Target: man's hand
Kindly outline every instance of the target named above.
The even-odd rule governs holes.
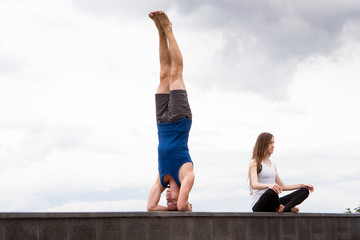
[[[187,211],[192,211],[192,204],[188,202],[188,204],[187,205],[189,210]]]
[[[188,211],[192,212],[192,204],[188,202],[187,203],[181,211]]]

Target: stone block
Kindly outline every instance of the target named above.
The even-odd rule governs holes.
[[[230,234],[229,239],[231,240],[246,239],[246,237],[248,233],[248,218],[240,218],[232,217],[230,223]]]
[[[12,219],[8,221],[7,220],[5,227],[5,239],[8,240],[38,240],[39,230],[38,225],[39,227],[39,221],[36,219],[31,219],[30,221],[27,219]]]
[[[212,226],[213,228],[212,222],[212,218],[200,217],[196,218],[195,218],[193,222],[193,226],[192,230],[191,237],[192,240],[201,239],[207,239],[212,240]]]
[[[247,236],[249,239],[258,240],[266,239],[266,227],[267,219],[262,217],[256,217],[254,218],[250,218],[249,221],[249,229],[250,229]]]
[[[66,221],[58,219],[41,219],[39,225],[39,235],[38,239],[40,240],[59,239],[68,239],[68,237],[69,221]]]
[[[71,240],[80,240],[84,239],[89,240],[96,240],[96,220],[93,218],[76,218],[74,219],[69,219],[68,231],[69,231],[68,235],[68,239]]]
[[[310,231],[311,235],[324,234],[324,225],[323,218],[315,217],[311,218],[310,219]]]
[[[285,213],[281,214],[273,213],[203,213],[155,212],[151,213],[143,212],[123,213],[117,213],[0,213],[0,240],[76,240],[125,240],[152,239],[193,240],[204,239],[208,240],[259,239],[304,240],[360,239],[360,215],[350,214],[291,214]]]
[[[198,219],[194,217],[190,217],[185,219],[181,218],[172,218],[171,221],[171,234],[169,239],[176,240],[190,240],[195,239],[193,232],[197,230],[194,229],[195,222]]]
[[[171,239],[171,232],[172,218],[168,219],[162,218],[153,218],[155,219],[151,219],[147,225],[148,227],[148,238],[146,238],[150,240],[165,239]]]
[[[95,239],[123,239],[124,237],[124,221],[126,221],[122,218],[100,218],[96,220],[96,230],[97,228],[96,234],[97,238]]]
[[[284,218],[280,218],[281,220],[281,232],[282,236],[287,238],[288,239],[297,239],[293,237],[297,235],[296,220],[295,218],[285,217]]]
[[[350,239],[356,239],[360,240],[360,218],[355,218],[353,219],[347,219],[348,225],[348,229],[349,229],[348,233],[350,234]],[[360,214],[356,213],[359,215],[360,215]]]
[[[310,239],[310,218],[296,218],[295,220],[296,234],[296,238],[293,239],[299,240],[306,239]]]
[[[282,233],[282,229],[281,218],[268,218],[267,221],[266,225],[267,239],[270,240],[277,240],[281,239]],[[291,240],[293,239],[288,239]],[[293,236],[292,234],[291,236]]]
[[[5,224],[6,226],[6,221],[2,220],[0,220],[0,240],[5,240],[5,232],[6,228]]]
[[[149,226],[149,222],[153,219],[146,219],[132,218],[128,218],[124,223],[124,239],[128,239],[139,240],[148,239]]]

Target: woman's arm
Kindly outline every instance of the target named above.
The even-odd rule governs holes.
[[[257,171],[257,165],[255,160],[253,158],[250,163],[249,170],[250,168],[250,175],[251,187],[255,190],[261,190],[266,189],[268,188],[273,190],[277,193],[279,193],[282,191],[281,187],[277,184],[266,184],[260,183],[258,182]]]
[[[275,168],[276,172],[276,183],[285,191],[295,190],[298,189],[302,188],[306,188],[311,192],[315,191],[314,190],[314,187],[310,184],[290,184],[292,185],[284,184],[283,182],[279,176],[277,169],[278,168]]]

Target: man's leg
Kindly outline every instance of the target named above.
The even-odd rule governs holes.
[[[156,114],[158,122],[163,112],[167,108],[166,106],[169,98],[164,95],[168,95],[170,91],[170,81],[171,63],[170,52],[168,46],[167,38],[157,17],[156,12],[152,12],[148,15],[154,22],[158,30],[159,36],[159,46],[160,68],[160,81],[159,85],[157,89],[157,93],[156,110]],[[169,211],[168,207],[158,205],[160,200],[161,194],[165,189],[161,184],[159,174],[150,192],[148,200],[147,211]]]
[[[167,37],[161,24],[160,23],[159,18],[158,20],[159,11],[155,11],[157,12],[152,12],[148,15],[154,22],[158,30],[159,36],[159,46],[160,68],[160,83],[157,90],[157,93],[169,93],[170,91],[170,85],[171,67],[171,63],[170,50],[169,50]]]
[[[169,44],[169,48],[171,60],[170,83],[170,90],[181,89],[186,90],[185,85],[184,83],[182,74],[183,70],[183,60],[182,55],[174,35],[172,29],[172,24],[169,19],[165,12],[159,11],[158,13],[157,11],[157,16],[164,32],[168,40]]]

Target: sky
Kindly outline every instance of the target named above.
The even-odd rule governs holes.
[[[257,136],[262,132],[271,132],[275,137],[275,150],[270,159],[276,164],[281,179],[288,184],[310,182],[316,189],[300,207],[301,212],[342,213],[347,208],[356,208],[360,203],[360,155],[359,151],[360,117],[358,109],[360,101],[360,2],[356,0],[308,0],[298,1],[276,0],[261,1],[225,0],[156,0],[152,1],[94,0],[56,0],[48,1],[2,0],[0,4],[0,202],[1,212],[146,211],[147,197],[157,174],[157,136],[154,95],[159,81],[158,37],[156,28],[147,15],[151,10],[165,10],[169,16],[184,59],[184,77],[193,114],[193,122],[189,142],[196,178],[190,197],[194,212],[250,212],[251,200],[247,178],[249,163]],[[164,195],[160,203],[165,204]]]

